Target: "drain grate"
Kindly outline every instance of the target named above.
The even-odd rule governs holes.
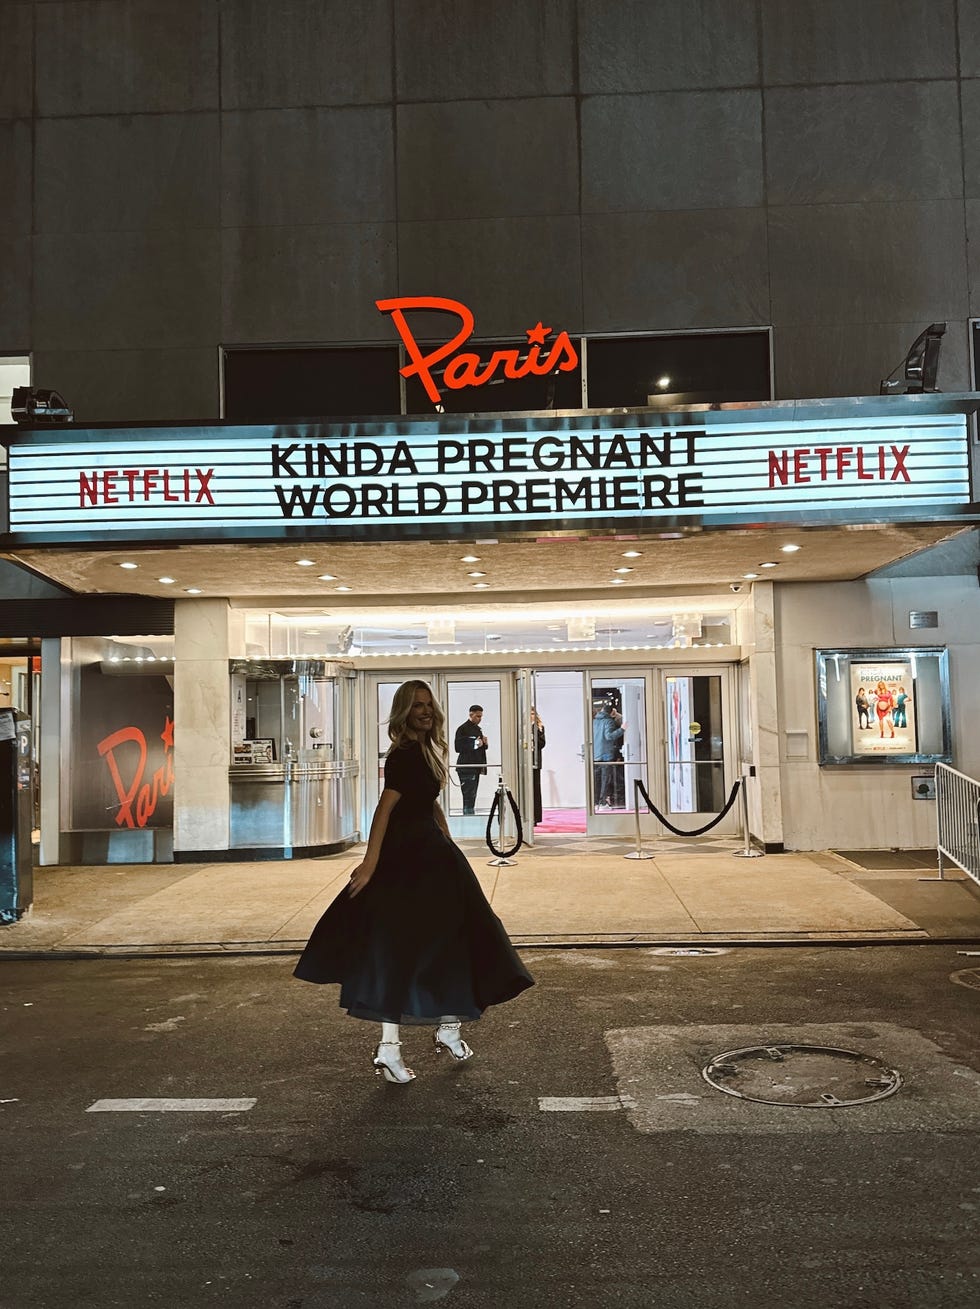
[[[748,1047],[716,1055],[702,1070],[703,1078],[715,1089],[742,1099],[779,1106],[807,1108],[835,1108],[870,1103],[893,1095],[903,1083],[900,1074],[867,1055],[840,1048],[798,1044],[774,1044]]]

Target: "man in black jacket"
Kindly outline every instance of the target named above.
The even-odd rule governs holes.
[[[486,774],[487,748],[488,742],[480,727],[483,714],[482,706],[470,705],[468,720],[456,729],[453,747],[457,753],[457,771],[462,795],[464,815],[474,815],[476,797],[480,776]]]

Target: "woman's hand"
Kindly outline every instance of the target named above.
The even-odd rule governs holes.
[[[353,871],[350,876],[348,891],[351,898],[360,893],[367,885],[374,873],[374,867],[363,861]]]

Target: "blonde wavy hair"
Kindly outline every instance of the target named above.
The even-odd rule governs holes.
[[[430,732],[418,738],[422,753],[432,773],[442,787],[446,785],[448,778],[448,743],[445,733],[445,714],[426,682],[419,680],[410,680],[399,686],[394,695],[388,721],[388,735],[392,743],[388,753],[409,743],[411,739],[405,732],[416,692],[425,691],[432,697],[433,715],[433,725]]]

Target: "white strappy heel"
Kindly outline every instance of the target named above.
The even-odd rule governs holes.
[[[403,1063],[400,1053],[401,1042],[382,1041],[377,1046],[373,1060],[375,1075],[383,1075],[388,1082],[399,1084],[405,1084],[415,1079],[416,1074]]]
[[[464,1061],[472,1057],[474,1053],[467,1043],[461,1037],[461,1025],[458,1021],[454,1023],[442,1023],[436,1030],[433,1037],[437,1054],[445,1050],[457,1061]]]

